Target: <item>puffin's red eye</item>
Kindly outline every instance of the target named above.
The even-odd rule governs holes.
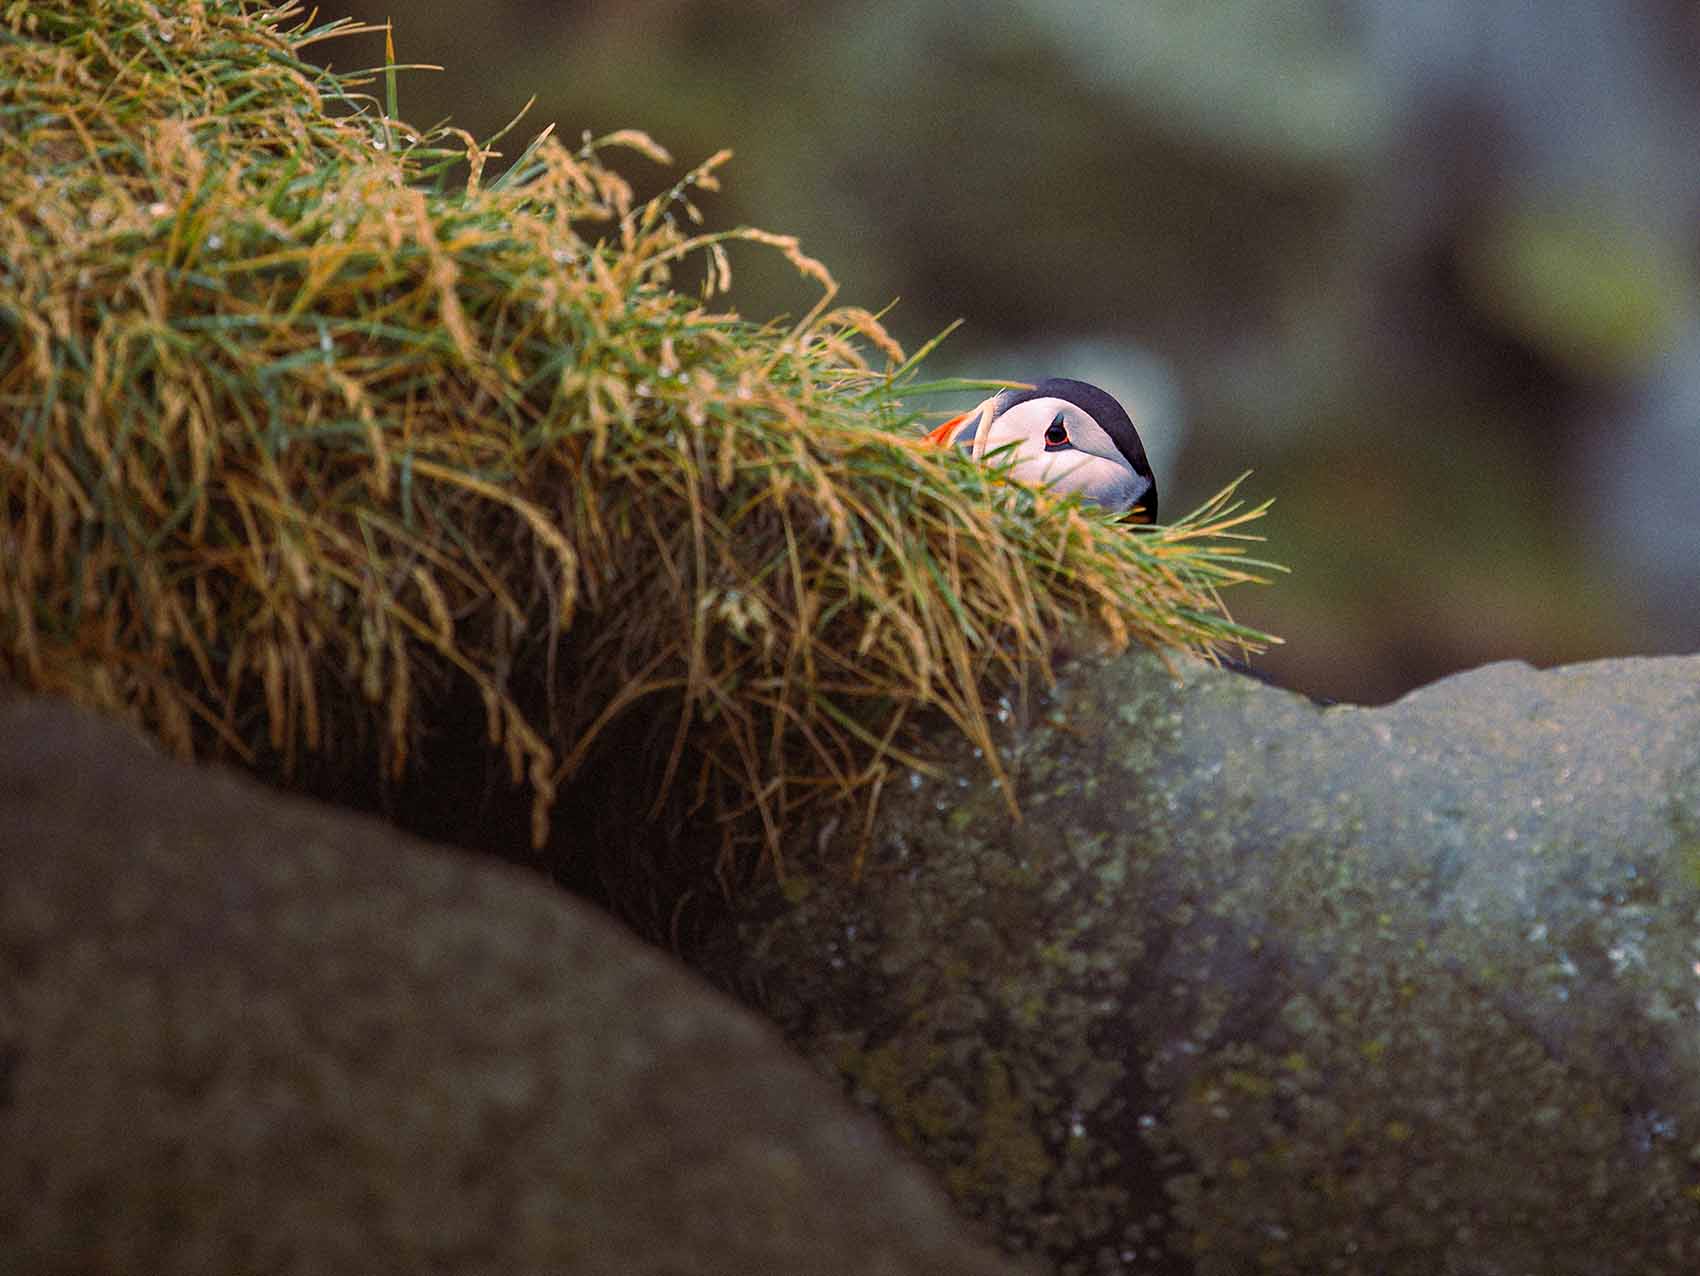
[[[1046,429],[1044,436],[1044,441],[1047,449],[1056,449],[1065,446],[1069,443],[1069,437],[1064,418],[1062,414],[1058,414]]]

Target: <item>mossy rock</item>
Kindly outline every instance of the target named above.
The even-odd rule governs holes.
[[[1448,679],[1383,709],[1322,708],[1239,677],[1188,667],[1181,687],[1156,660],[1137,656],[1072,668],[1055,697],[1013,714],[1000,742],[1024,817],[1016,825],[964,755],[945,782],[916,776],[887,799],[861,881],[823,873],[790,905],[753,908],[720,971],[890,1124],[1015,1251],[1041,1254],[1059,1271],[1494,1273],[1693,1272],[1700,1255],[1700,658],[1627,660],[1541,671],[1504,663]]]
[[[272,792],[226,769],[173,763],[117,725],[45,699],[0,704],[0,1209],[0,1272],[48,1276],[111,1271],[171,1276],[248,1271],[348,1276],[379,1272],[586,1274],[1016,1276],[949,1208],[943,1194],[758,1021],[598,912],[519,870],[408,839],[378,822]]]

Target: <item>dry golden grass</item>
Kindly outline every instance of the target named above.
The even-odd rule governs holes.
[[[458,681],[482,697],[490,742],[534,796],[534,837],[542,839],[555,795],[592,761],[614,725],[641,711],[669,727],[636,774],[655,805],[670,792],[723,829],[722,858],[759,846],[775,869],[796,812],[821,793],[873,801],[905,738],[917,710],[936,709],[987,747],[986,691],[1044,670],[1055,635],[1085,621],[1116,642],[1195,650],[1263,640],[1228,621],[1216,593],[1262,566],[1239,557],[1237,525],[1260,514],[1223,498],[1181,523],[1143,533],[920,443],[911,411],[917,371],[865,310],[830,307],[831,277],[790,239],[755,231],[693,236],[692,192],[712,188],[720,155],[644,203],[601,157],[619,146],[666,158],[647,137],[621,133],[573,151],[545,135],[496,181],[483,180],[491,152],[451,129],[420,137],[365,95],[360,77],[334,77],[300,60],[303,46],[354,27],[303,27],[299,8],[258,9],[226,0],[171,6],[115,1],[12,6],[0,43],[0,668],[14,680],[131,719],[181,755],[226,755],[278,779],[327,748],[374,750],[385,773],[401,775],[434,731],[441,692]],[[707,307],[730,273],[725,248],[740,239],[779,251],[822,285],[823,304],[795,325],[755,325]],[[694,295],[673,284],[687,262],[708,276]],[[435,190],[455,162],[470,163],[470,181]]]

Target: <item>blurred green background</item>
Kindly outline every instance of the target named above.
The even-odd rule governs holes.
[[[567,137],[640,127],[674,152],[672,171],[633,157],[623,168],[646,195],[723,146],[737,153],[703,206],[712,223],[792,232],[839,277],[842,301],[893,309],[887,324],[910,349],[961,317],[934,364],[939,373],[1026,379],[1065,374],[1100,383],[1128,404],[1150,449],[1171,518],[1249,467],[1251,496],[1275,496],[1265,551],[1293,574],[1227,597],[1235,616],[1288,640],[1259,662],[1286,685],[1343,699],[1378,703],[1455,669],[1508,657],[1546,665],[1604,655],[1700,650],[1700,338],[1695,281],[1700,232],[1700,7],[1675,0],[1083,0],[1068,4],[1021,0],[625,0],[341,3],[319,13],[396,23],[398,60],[445,67],[401,77],[401,113],[417,125],[449,120],[487,138],[535,94],[538,104],[502,148],[510,157],[550,121]],[[805,310],[815,297],[778,258],[750,250],[733,256],[737,308],[756,319]],[[317,45],[321,57],[343,71],[382,62],[380,35]]]

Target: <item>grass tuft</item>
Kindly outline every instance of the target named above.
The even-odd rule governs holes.
[[[787,829],[820,796],[873,802],[889,767],[924,763],[908,733],[920,711],[940,711],[991,758],[987,690],[1044,672],[1057,634],[1086,622],[1118,642],[1203,652],[1270,641],[1230,621],[1218,593],[1269,568],[1241,554],[1246,525],[1265,511],[1236,502],[1237,483],[1176,525],[1140,531],[922,443],[914,403],[931,389],[869,311],[835,305],[832,275],[788,237],[751,229],[701,234],[694,198],[714,189],[724,152],[642,202],[604,157],[622,149],[668,163],[652,140],[628,130],[570,149],[545,130],[497,180],[484,180],[496,151],[449,127],[420,132],[395,118],[394,52],[373,72],[333,75],[302,60],[317,42],[383,30],[222,0],[180,6],[111,1],[14,4],[0,14],[0,666],[11,679],[131,719],[182,756],[223,755],[285,780],[314,755],[356,756],[397,777],[446,729],[439,707],[457,687],[478,697],[488,743],[532,796],[532,838],[542,841],[557,794],[649,723],[641,760],[618,764],[652,816],[673,798],[720,829],[723,875],[744,858],[783,872]],[[710,308],[731,281],[730,246],[777,250],[823,291],[800,322],[759,325]]]

